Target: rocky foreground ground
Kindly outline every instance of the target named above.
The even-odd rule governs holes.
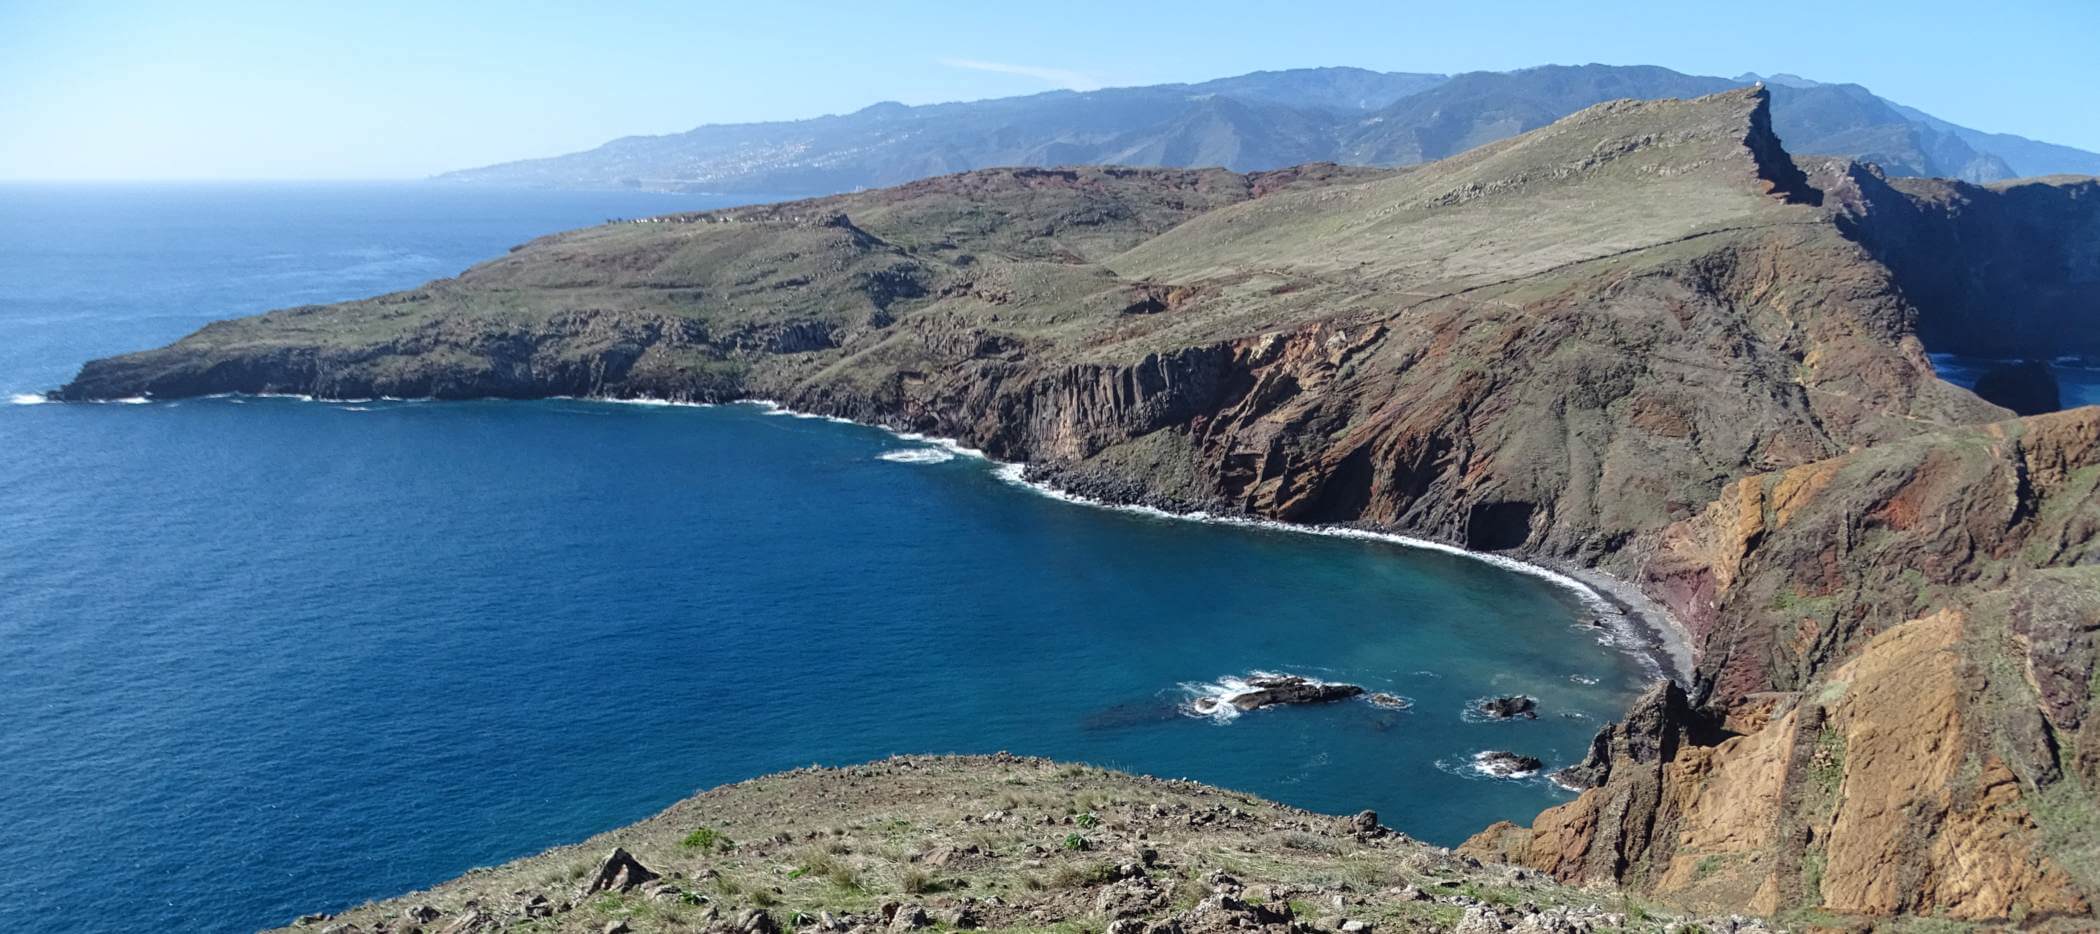
[[[1480,861],[1421,843],[1382,826],[1370,811],[1347,818],[1321,815],[1217,788],[1003,754],[989,757],[910,757],[847,768],[811,768],[712,789],[638,824],[405,896],[331,916],[311,915],[285,930],[337,934],[509,932],[885,932],[967,930],[1163,934],[1454,931],[1474,932],[1765,931],[1761,922],[1675,916],[1615,890],[1565,887],[1534,871]]]

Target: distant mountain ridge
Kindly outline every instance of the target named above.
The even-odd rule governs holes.
[[[1762,81],[1771,89],[1774,128],[1792,152],[1841,156],[1874,162],[1891,175],[1945,177],[1977,182],[2057,174],[2100,174],[2100,153],[1962,127],[1875,95],[1860,85],[1818,82],[1789,74],[1698,77],[1655,66],[1590,65],[1444,75],[1336,67],[1266,71],[1190,84],[1168,84],[913,106],[884,101],[848,114],[780,122],[710,125],[674,135],[625,137],[584,152],[445,173],[444,181],[558,188],[624,188],[794,195],[848,191],[987,167],[1110,164],[1257,171],[1316,161],[1369,165],[1409,165],[1434,160],[1543,126],[1583,108],[1612,99],[1688,98]]]

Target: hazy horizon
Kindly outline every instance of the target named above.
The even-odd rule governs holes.
[[[1948,0],[1909,4],[1895,17],[1797,2],[1765,3],[1761,24],[1815,23],[1816,30],[1749,28],[1730,10],[1687,10],[1619,0],[1578,9],[1522,2],[1487,11],[1344,1],[1313,17],[1276,17],[1271,6],[1173,3],[1140,9],[1087,2],[1066,4],[1050,19],[1025,9],[951,13],[926,4],[880,10],[784,2],[761,9],[699,10],[652,2],[610,13],[473,2],[430,11],[399,2],[351,10],[294,10],[239,0],[173,7],[134,1],[89,11],[36,1],[0,9],[0,82],[24,92],[0,100],[0,181],[408,181],[458,169],[585,150],[619,137],[680,132],[709,124],[805,119],[893,100],[913,105],[1044,92],[1197,81],[1264,70],[1334,66],[1413,72],[1503,71],[1548,64],[1658,65],[1691,74],[1791,73],[1820,81],[1858,83],[1884,97],[1967,127],[2100,151],[2100,130],[2084,99],[2095,75],[2084,42],[2100,31],[2100,5],[2034,0],[1981,20]]]

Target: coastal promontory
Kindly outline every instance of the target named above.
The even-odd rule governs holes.
[[[1657,686],[1567,774],[1586,790],[1528,827],[1497,825],[1467,846],[1470,858],[1718,915],[1745,911],[1833,926],[1903,916],[2080,929],[2100,896],[2100,764],[2091,708],[2100,583],[2100,408],[2020,416],[1936,376],[1928,352],[2042,358],[2087,351],[2100,328],[2100,181],[2067,177],[1991,184],[1892,178],[1869,163],[1789,152],[1772,129],[1768,93],[1750,87],[1691,100],[1605,102],[1523,134],[1411,169],[990,169],[827,198],[614,223],[536,240],[457,276],[404,292],[217,323],[167,347],[93,362],[55,395],[70,400],[268,392],[330,397],[770,399],[793,408],[946,437],[1026,465],[1030,477],[1105,500],[1397,532],[1616,579],[1668,611],[1697,654],[1689,684]],[[962,818],[1003,810],[1064,831],[976,843],[1006,859],[1045,860],[1084,813],[1122,828],[1124,846],[1084,888],[1162,903],[1131,917],[1190,928],[1224,896],[1258,928],[1330,920],[1463,922],[1476,905],[1355,917],[1368,893],[1434,889],[1429,877],[1312,881],[1299,862],[1371,853],[1382,874],[1413,857],[1295,826],[1232,839],[1232,860],[1166,857],[1196,874],[1153,890],[1137,833],[1182,833],[1195,810],[1148,824],[1151,804],[1076,772],[1056,793],[1108,801],[1005,808],[994,799],[942,817],[948,857],[973,844]],[[802,834],[745,852],[800,875],[736,880],[792,902],[835,827],[938,885],[969,876],[907,859],[919,836],[878,843],[852,770],[795,780],[824,819],[732,834]],[[893,928],[962,907],[960,886],[938,906],[886,894],[828,910]],[[628,851],[654,874],[706,872],[706,861],[639,837]],[[1210,872],[1311,892],[1262,900],[1206,878]],[[532,867],[554,875],[597,867],[596,847]]]

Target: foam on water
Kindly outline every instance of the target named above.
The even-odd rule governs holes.
[[[623,405],[666,408],[672,407],[685,408],[711,408],[715,403],[648,397],[596,397],[555,396],[551,398],[567,401],[581,401]]]
[[[1209,719],[1222,724],[1236,720],[1243,712],[1232,703],[1234,699],[1252,690],[1252,685],[1242,677],[1226,676],[1211,682],[1185,682],[1178,686],[1188,698],[1179,708],[1186,714],[1192,717]]]
[[[1470,754],[1454,755],[1435,760],[1434,767],[1441,772],[1474,781],[1526,783],[1539,779],[1542,772],[1550,773],[1554,766],[1548,763],[1540,769],[1499,774],[1486,764],[1487,758],[1493,754],[1493,750],[1481,750]],[[1582,790],[1546,778],[1542,783],[1561,790],[1578,791]]]
[[[796,410],[787,407],[773,400],[757,399],[744,400],[744,403],[758,407],[767,415],[825,421],[841,424],[860,424],[850,419]]]
[[[1539,775],[1540,769],[1534,769],[1505,772],[1499,772],[1490,767],[1487,763],[1493,752],[1484,750],[1474,754],[1472,758],[1472,768],[1478,773],[1486,777],[1512,780],[1520,780]]]
[[[10,402],[15,405],[38,405],[48,403],[49,399],[40,394],[15,394],[10,397]]]
[[[879,459],[896,463],[923,464],[943,463],[954,460],[958,455],[947,450],[934,447],[886,451],[877,455]]]

